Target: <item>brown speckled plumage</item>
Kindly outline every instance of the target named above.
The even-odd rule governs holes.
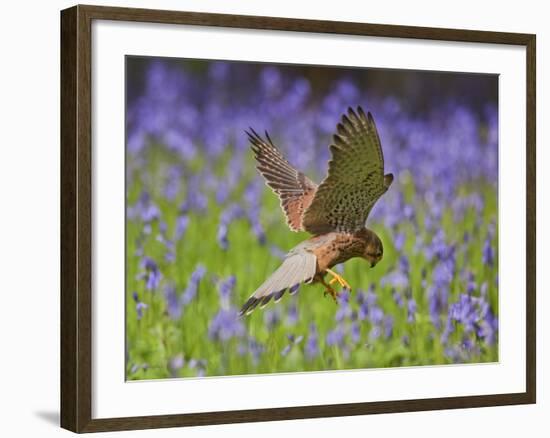
[[[288,253],[281,266],[255,291],[241,309],[241,314],[248,314],[258,306],[263,307],[272,299],[276,301],[280,300],[286,291],[295,292],[301,283],[321,282],[333,297],[337,295],[323,277],[329,271],[340,284],[347,284],[342,278],[329,269],[354,257],[366,258],[373,266],[383,257],[382,243],[376,234],[364,226],[372,207],[381,195],[387,191],[393,180],[392,174],[384,175],[384,161],[379,136],[371,114],[366,115],[359,106],[356,112],[350,108],[337,127],[330,149],[333,158],[329,161],[328,175],[318,186],[301,172],[297,171],[276,148],[266,132],[266,141],[253,130],[248,134],[257,163],[258,170],[266,180],[266,184],[278,195],[289,227],[294,231],[306,231],[313,234],[311,238],[299,244]]]

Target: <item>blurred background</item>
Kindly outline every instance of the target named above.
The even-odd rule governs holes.
[[[132,379],[475,362],[497,360],[498,320],[498,76],[476,74],[262,64],[258,63],[126,57],[127,164],[127,377]],[[323,297],[321,288],[303,286],[298,294],[240,320],[236,310],[277,266],[286,252],[309,235],[289,232],[277,200],[257,174],[244,131],[250,127],[262,133],[265,129],[292,164],[319,183],[326,174],[330,139],[343,112],[358,105],[373,114],[382,140],[386,170],[397,176],[393,185],[374,208],[368,225],[381,235],[385,248],[384,261],[368,272],[364,262],[353,260],[338,268],[354,288],[353,294],[343,293],[338,305]]]

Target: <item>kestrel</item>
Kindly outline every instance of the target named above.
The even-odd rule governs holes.
[[[240,310],[240,315],[249,314],[258,306],[263,307],[271,301],[278,302],[287,290],[292,295],[301,284],[321,283],[325,288],[325,295],[330,294],[336,302],[338,294],[331,285],[337,281],[342,287],[352,290],[346,280],[330,268],[355,257],[365,258],[373,268],[383,257],[383,246],[379,237],[365,226],[368,215],[376,202],[389,188],[393,180],[393,174],[384,174],[384,159],[379,137],[372,114],[366,115],[359,106],[355,112],[351,107],[337,126],[337,131],[329,148],[332,156],[328,166],[328,176],[318,185],[291,165],[274,145],[267,133],[265,140],[252,129],[252,133],[247,132],[257,163],[257,169],[265,179],[267,184],[278,196],[289,227],[293,231],[305,231],[314,235],[290,250],[279,268],[253,293]],[[327,273],[332,277],[328,283],[324,280]]]

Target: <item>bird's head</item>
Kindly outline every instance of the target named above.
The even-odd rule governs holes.
[[[383,257],[383,245],[381,239],[372,231],[370,237],[365,245],[365,249],[363,254],[363,258],[367,260],[370,264],[372,269]]]

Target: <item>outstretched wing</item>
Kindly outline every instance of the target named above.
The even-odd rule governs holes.
[[[297,170],[290,164],[273,144],[269,136],[266,131],[267,141],[262,138],[251,128],[251,133],[247,132],[257,163],[257,168],[265,179],[267,184],[278,196],[289,227],[293,231],[299,231],[303,230],[302,223],[302,217],[304,212],[311,203],[318,186],[302,173]]]
[[[261,308],[268,304],[272,298],[275,303],[279,301],[288,289],[290,294],[297,291],[300,284],[306,282],[310,282],[316,273],[317,258],[314,254],[306,250],[301,249],[291,251],[280,266],[250,297],[242,307],[239,313],[240,316],[250,314],[258,305]]]
[[[350,107],[347,115],[343,115],[342,122],[337,125],[337,131],[330,146],[332,157],[329,163],[328,175],[317,189],[313,200],[305,212],[302,221],[302,226],[304,230],[317,235],[332,231],[345,232],[354,232],[364,227],[367,218],[373,206],[380,196],[387,191],[393,180],[393,174],[384,175],[384,162],[382,150],[377,130],[371,114],[366,115],[360,106],[355,113]]]

